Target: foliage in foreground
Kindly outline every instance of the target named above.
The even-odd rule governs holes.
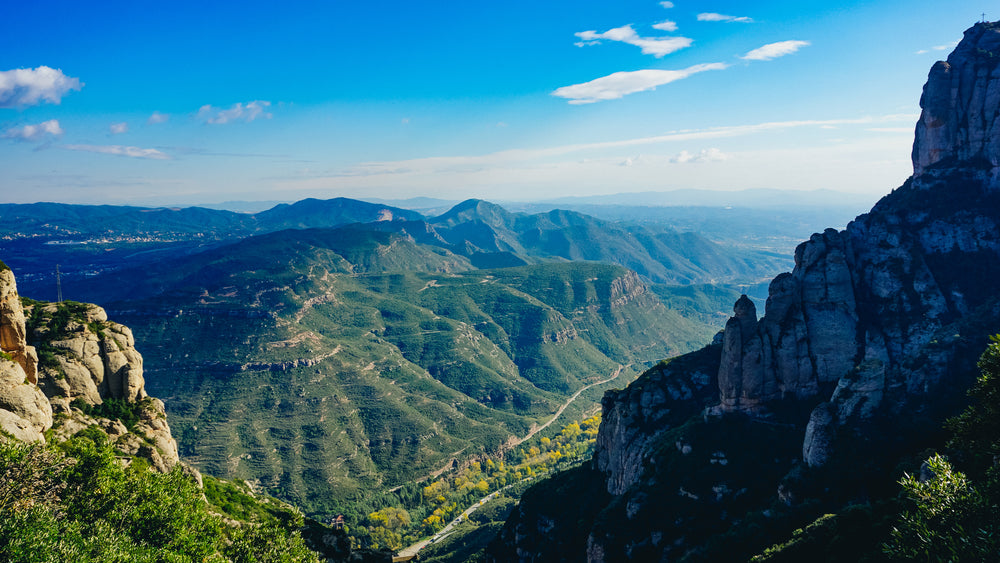
[[[850,506],[838,513],[825,515],[803,529],[796,530],[789,542],[776,545],[755,557],[753,561],[773,563],[820,559],[828,561],[917,561],[938,562],[993,561],[1000,552],[1000,402],[1000,335],[994,337],[978,363],[982,374],[969,393],[972,403],[964,412],[946,422],[945,427],[953,435],[946,448],[947,456],[935,453],[926,460],[917,475],[904,474],[899,483],[901,490],[898,498],[865,505]]]
[[[274,521],[247,521],[234,525],[213,513],[194,480],[178,468],[166,475],[153,472],[140,460],[133,460],[126,467],[102,433],[85,431],[59,446],[28,444],[0,438],[0,560],[14,562],[94,561],[183,562],[190,561],[231,562],[283,562],[318,561],[317,555],[308,549],[298,534]]]
[[[994,559],[1000,551],[1000,437],[1000,425],[1000,335],[995,335],[978,363],[982,374],[969,393],[974,402],[962,414],[949,420],[945,426],[954,433],[948,447],[957,464],[961,463],[968,474],[961,472],[943,456],[936,454],[926,461],[919,476],[905,475],[901,482],[908,504],[885,546],[885,553],[898,560],[944,561],[984,561]]]

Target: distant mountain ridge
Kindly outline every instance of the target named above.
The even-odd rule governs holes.
[[[696,232],[681,233],[666,227],[621,224],[562,209],[537,214],[513,213],[496,204],[480,200],[468,200],[435,217],[424,217],[418,212],[343,198],[327,200],[309,199],[250,215],[198,208],[166,209],[50,204],[0,205],[0,247],[28,290],[50,293],[54,285],[51,265],[61,263],[69,276],[94,275],[92,264],[97,264],[97,270],[162,261],[167,257],[194,254],[231,241],[287,229],[332,228],[352,225],[356,228],[399,233],[419,243],[442,248],[469,259],[475,267],[506,267],[546,261],[585,260],[624,265],[653,283],[757,282],[788,266],[789,260],[780,254],[711,241]],[[74,264],[74,251],[80,254],[79,265]],[[47,290],[38,285],[39,281],[49,285]]]

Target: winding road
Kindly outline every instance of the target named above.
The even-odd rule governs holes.
[[[424,539],[397,552],[396,557],[409,557],[414,555],[429,544],[439,540],[451,533],[452,528],[460,523],[479,508],[502,492],[515,485],[534,478],[529,477],[508,485],[482,498],[464,511],[439,531],[432,536]],[[562,415],[566,408],[584,392],[593,387],[610,382],[618,378],[626,367],[631,367],[632,363],[627,365],[619,365],[613,375],[606,379],[592,383],[580,389],[565,402],[548,422],[531,430],[527,435],[513,442],[514,447],[529,439],[552,424]]]

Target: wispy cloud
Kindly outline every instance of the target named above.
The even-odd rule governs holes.
[[[160,113],[159,111],[154,111],[147,120],[147,124],[158,124],[163,123],[168,121],[170,116],[167,114]]]
[[[788,150],[719,152],[689,148],[687,158],[677,151],[685,145],[707,145],[706,140],[762,135],[786,130],[816,128],[828,125],[845,126],[889,126],[917,121],[916,113],[842,119],[772,122],[669,132],[662,135],[602,142],[560,145],[534,149],[516,149],[477,155],[443,156],[392,161],[362,162],[345,169],[309,172],[308,174],[275,178],[274,190],[307,191],[316,198],[334,188],[341,194],[356,194],[361,197],[375,189],[392,189],[396,193],[420,194],[432,187],[441,188],[443,179],[450,179],[449,185],[496,190],[500,179],[509,184],[519,197],[538,197],[538,186],[564,186],[569,183],[589,189],[605,189],[624,173],[635,179],[662,183],[666,175],[676,187],[709,187],[747,185],[747,167],[758,167],[771,188],[774,178],[780,177],[782,185],[795,189],[808,184],[805,180],[816,177],[816,170],[821,169],[832,178],[839,178],[834,172],[850,171],[859,186],[880,189],[909,169],[908,157],[896,159],[890,171],[885,170],[885,159],[908,151],[909,138],[894,146],[887,136],[867,135],[870,140],[845,146],[796,147]],[[679,143],[678,149],[665,153],[657,144]],[[637,147],[648,147],[641,156],[635,154]],[[788,171],[792,178],[773,172],[777,170]],[[873,154],[880,154],[877,166],[871,160]],[[466,192],[457,189],[452,195],[457,197]],[[751,141],[745,141],[734,146],[746,145]]]
[[[749,23],[753,21],[752,18],[743,16],[735,16],[716,13],[700,13],[696,16],[698,21],[716,22],[734,22]]]
[[[75,144],[73,145],[62,145],[62,148],[75,151],[90,152],[142,159],[169,160],[170,156],[156,149],[135,147],[136,146],[110,145],[95,145]]]
[[[662,1],[658,3],[664,8],[669,9],[674,7],[674,6],[673,2],[669,1]]]
[[[207,104],[200,108],[195,117],[205,123],[212,124],[225,124],[236,121],[252,122],[257,119],[271,119],[273,115],[265,110],[271,105],[271,101],[265,101],[255,100],[245,104],[241,103],[237,103],[228,109],[216,108]]]
[[[6,71],[0,71],[0,108],[9,108],[33,106],[44,102],[59,104],[63,96],[73,90],[79,91],[83,85],[77,78],[68,77],[59,69],[54,69],[47,66],[40,66],[33,69],[17,69]]]
[[[38,124],[12,128],[5,131],[2,137],[26,142],[39,142],[51,137],[57,137],[63,135],[64,132],[57,120],[53,119]]]
[[[748,52],[740,58],[747,60],[756,60],[763,61],[770,60],[797,52],[800,48],[810,45],[809,41],[789,40],[768,44]]]
[[[433,157],[406,160],[363,163],[352,169],[347,175],[367,175],[385,173],[398,173],[429,169],[438,170],[460,167],[480,166],[555,157],[579,152],[639,146],[670,142],[704,140],[738,137],[787,129],[855,125],[873,125],[904,122],[913,123],[919,118],[918,114],[892,114],[880,116],[823,120],[803,120],[772,122],[669,132],[661,135],[614,141],[565,145],[530,150],[516,149],[475,156]]]
[[[936,46],[932,47],[928,49],[920,49],[914,53],[919,55],[928,53],[934,51],[944,51],[953,49],[957,45],[959,41],[957,40],[950,43]]]
[[[677,23],[669,20],[664,20],[664,21],[651,25],[655,29],[669,32],[673,32],[677,31],[678,27]]]
[[[680,70],[664,70],[650,69],[626,72],[619,72],[584,83],[562,87],[552,92],[553,96],[569,99],[569,104],[584,104],[607,100],[617,99],[629,94],[654,89],[658,86],[686,78],[698,73],[711,70],[721,70],[727,68],[726,63],[710,63],[696,65]]]
[[[128,132],[128,126],[127,122],[122,122],[118,123],[114,123],[109,126],[109,131],[110,129],[111,134],[122,134]]]
[[[598,44],[603,40],[616,41],[640,47],[643,54],[651,54],[658,58],[692,45],[692,39],[681,37],[640,37],[630,24],[601,33],[591,30],[575,33],[582,41],[576,43],[577,47]]]
[[[683,150],[670,160],[673,163],[694,163],[717,162],[727,160],[729,157],[720,150],[716,148],[709,148],[696,153],[691,153],[687,150]]]

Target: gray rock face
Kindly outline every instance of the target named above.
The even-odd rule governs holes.
[[[983,287],[995,275],[1000,259],[1000,237],[997,188],[1000,148],[1000,24],[976,24],[948,59],[933,66],[921,100],[922,114],[917,125],[913,151],[914,175],[904,187],[883,199],[871,212],[858,218],[842,232],[828,230],[797,247],[794,270],[772,281],[765,316],[753,326],[738,312],[727,324],[719,373],[720,395],[718,410],[758,414],[767,403],[785,397],[826,397],[810,421],[803,446],[804,459],[812,466],[823,464],[831,453],[832,433],[844,425],[858,427],[877,414],[891,416],[927,403],[946,378],[955,353],[942,343],[952,336],[941,333],[951,324],[987,305],[994,295]],[[970,269],[975,275],[962,274],[961,269]]]
[[[796,266],[791,274],[782,274],[771,282],[767,304],[767,314],[758,321],[752,303],[744,296],[735,306],[735,316],[727,323],[723,336],[724,345],[719,371],[721,410],[755,413],[767,403],[787,396],[806,398],[818,394],[822,386],[836,381],[853,369],[858,352],[857,339],[858,321],[854,288],[848,254],[850,245],[845,234],[830,229],[822,234],[816,234],[796,249]]]
[[[916,137],[912,154],[915,175],[920,176],[931,166],[951,166],[956,162],[979,160],[981,164],[995,170],[1000,164],[1000,124],[996,110],[1000,105],[1000,70],[997,57],[1000,53],[1000,27],[992,23],[980,23],[966,31],[963,40],[946,61],[940,61],[933,66],[920,101],[922,112],[916,127]]]
[[[745,296],[734,305],[734,314],[713,345],[647,371],[625,390],[606,393],[592,479],[603,482],[611,498],[584,516],[567,513],[543,539],[527,533],[547,508],[577,501],[539,487],[545,505],[526,494],[506,529],[524,530],[522,536],[501,535],[502,548],[574,542],[575,554],[590,561],[675,560],[693,546],[686,532],[726,528],[711,510],[730,495],[759,495],[758,511],[775,501],[796,504],[800,460],[812,468],[868,455],[874,465],[895,459],[874,460],[882,451],[915,438],[918,421],[935,428],[960,403],[976,372],[974,362],[985,346],[987,335],[1000,330],[1000,119],[1000,24],[976,24],[946,62],[935,65],[925,87],[913,150],[914,176],[843,230],[815,234],[796,249],[794,269],[773,279],[762,318]],[[705,407],[704,428],[786,427],[787,459],[761,455],[725,478],[733,481],[751,469],[757,481],[736,492],[725,482],[697,492],[669,479],[686,479],[684,461],[696,459],[707,444],[667,441],[664,433],[691,420],[690,409]],[[730,457],[714,456],[700,470],[709,475]],[[698,505],[686,513],[682,504],[663,501],[679,496]],[[738,526],[746,508],[721,517]],[[768,443],[742,443],[738,449],[764,451]],[[772,479],[762,477],[770,458],[774,460]],[[710,447],[725,449],[727,437],[718,437]],[[692,385],[698,373],[707,374],[704,386]],[[656,515],[642,522],[643,504]],[[669,504],[678,512],[659,513],[659,506]],[[530,560],[534,553],[517,551],[519,557]],[[562,481],[559,491],[574,490]]]
[[[596,445],[595,461],[598,469],[607,475],[607,491],[615,495],[622,494],[642,476],[650,447],[662,433],[684,422],[715,397],[716,380],[713,376],[719,360],[720,346],[715,345],[652,368],[644,374],[642,382],[634,383],[624,390],[607,392],[603,401],[603,417]]]

